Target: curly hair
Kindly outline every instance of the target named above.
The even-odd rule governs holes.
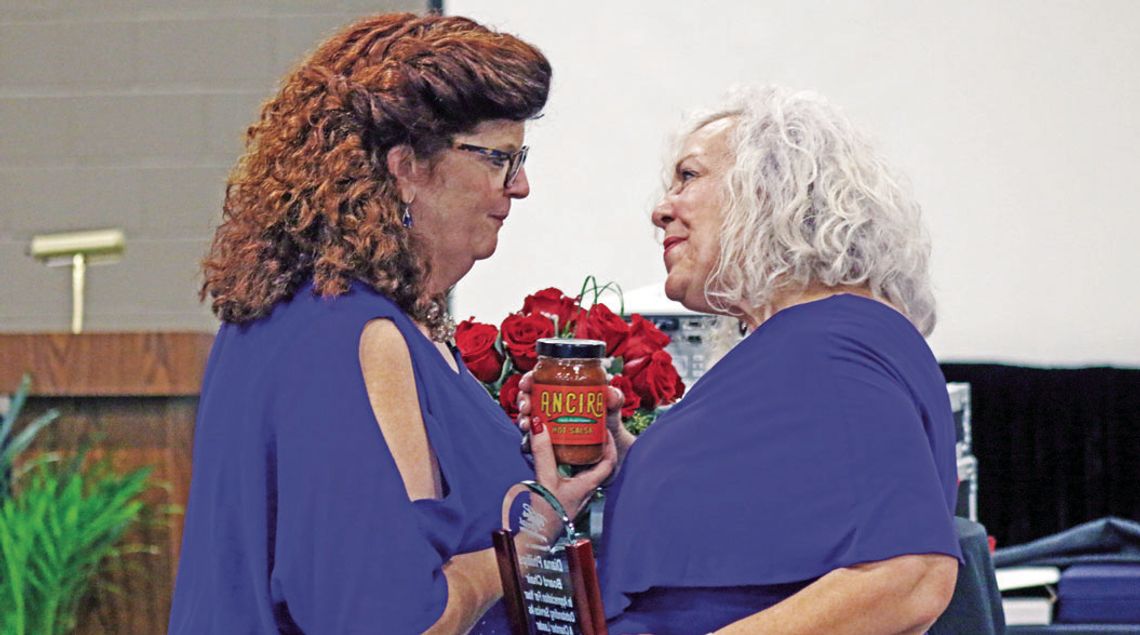
[[[704,289],[711,307],[730,314],[734,307],[749,307],[770,315],[773,296],[783,289],[803,289],[817,283],[826,286],[867,286],[873,295],[899,308],[924,336],[931,332],[937,319],[929,272],[930,240],[922,224],[920,207],[900,177],[894,174],[864,135],[857,131],[839,109],[812,93],[770,86],[734,89],[722,107],[696,115],[684,129],[680,139],[719,119],[733,118],[729,144],[736,158],[724,184],[728,202],[722,223],[719,257]]]
[[[229,175],[222,218],[203,266],[202,300],[210,295],[214,314],[228,322],[245,322],[267,315],[276,303],[289,298],[310,277],[318,294],[325,296],[343,294],[356,279],[385,294],[440,339],[447,333],[446,292],[430,296],[425,287],[430,268],[421,245],[401,221],[400,200],[385,158],[392,147],[407,143],[418,158],[430,161],[458,135],[494,118],[521,121],[537,117],[549,94],[551,66],[539,50],[513,36],[496,32],[466,18],[436,15],[392,14],[360,19],[325,41],[286,77],[277,95],[262,106],[259,120],[247,129],[245,152]]]

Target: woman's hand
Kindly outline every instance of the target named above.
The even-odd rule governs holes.
[[[519,383],[518,404],[519,410],[518,425],[525,434],[529,434],[530,449],[535,461],[536,480],[554,493],[568,514],[573,517],[586,499],[614,473],[618,459],[618,451],[614,436],[611,419],[615,419],[616,426],[621,427],[620,409],[624,399],[618,389],[607,387],[606,398],[608,431],[603,446],[603,455],[600,462],[571,478],[559,475],[548,430],[531,416],[531,392],[533,388],[533,371],[525,374]]]
[[[607,432],[603,448],[602,459],[596,464],[572,477],[564,477],[559,473],[548,428],[540,423],[535,422],[530,432],[531,448],[534,457],[536,480],[554,494],[570,518],[574,518],[584,503],[606,480],[614,471],[617,461],[617,454],[612,435]]]
[[[613,470],[615,475],[636,437],[625,428],[621,418],[621,411],[625,401],[623,393],[614,386],[606,386],[606,425],[611,437],[607,442],[611,442],[616,450],[616,464]],[[517,423],[521,431],[525,434],[531,431],[531,391],[533,387],[533,370],[524,374],[519,384],[517,401],[519,412]]]

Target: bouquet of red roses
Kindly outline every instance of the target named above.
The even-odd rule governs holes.
[[[469,319],[458,324],[455,333],[456,344],[467,367],[512,419],[516,418],[518,385],[523,373],[533,369],[537,361],[536,343],[539,338],[572,337],[600,340],[606,343],[606,368],[611,377],[610,384],[623,392],[625,399],[621,417],[627,428],[637,435],[655,419],[658,407],[671,404],[681,397],[685,388],[669,353],[663,349],[671,339],[650,321],[635,313],[626,321],[598,300],[602,292],[616,286],[611,284],[599,288],[592,276],[587,278],[579,295],[572,298],[555,288],[547,288],[525,297],[521,311],[508,315],[498,327]],[[588,289],[593,291],[593,303],[587,310],[581,300]],[[618,311],[624,314],[624,303]]]

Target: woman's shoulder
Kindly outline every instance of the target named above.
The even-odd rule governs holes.
[[[410,320],[394,301],[360,281],[353,281],[343,292],[323,294],[316,289],[310,280],[302,285],[289,296],[277,303],[268,315],[248,323],[230,325],[226,327],[251,339],[275,340],[286,346],[291,342],[301,343],[346,338],[358,340],[365,324],[372,319],[381,318],[402,322]]]
[[[881,357],[906,356],[916,355],[933,360],[932,354],[923,336],[905,315],[884,301],[851,294],[840,294],[816,301],[791,307],[776,314],[760,328],[770,327],[763,338],[765,345],[802,357],[806,353],[816,353],[820,361],[844,359],[869,355]]]
[[[708,373],[718,386],[737,386],[804,384],[815,385],[832,384],[849,380],[862,381],[870,374],[884,375],[897,379],[916,372],[933,377],[940,372],[933,354],[922,336],[905,316],[886,304],[872,299],[850,295],[839,295],[782,310],[767,321],[730,351]]]
[[[796,355],[796,350],[813,352],[799,366],[813,375],[817,373],[827,378],[830,386],[855,394],[863,394],[867,385],[894,385],[902,394],[921,395],[923,400],[945,400],[945,379],[934,353],[921,333],[905,315],[885,302],[869,298],[844,294],[804,306],[798,325],[791,327],[796,330],[795,344],[789,347],[788,355]]]
[[[346,365],[354,369],[363,332],[368,323],[377,319],[390,321],[402,331],[413,328],[411,321],[392,300],[363,283],[355,282],[343,293],[332,295],[320,295],[309,281],[301,286],[288,298],[278,303],[269,314],[251,322],[223,324],[215,347],[226,351],[221,357],[230,364],[237,363],[244,367],[260,366],[265,373],[276,374],[283,372],[299,373],[304,376],[327,371],[329,365]]]
[[[286,306],[293,308],[300,314],[325,319],[358,319],[364,315],[366,320],[378,317],[403,318],[407,315],[392,299],[362,281],[353,279],[343,291],[336,293],[322,293],[310,281],[300,287],[287,302]]]
[[[766,329],[781,337],[813,337],[824,333],[835,334],[877,331],[895,333],[913,332],[921,337],[917,330],[905,315],[884,301],[859,295],[843,293],[786,308],[777,313],[760,327],[758,333]]]

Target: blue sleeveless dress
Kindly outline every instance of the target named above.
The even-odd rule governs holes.
[[[169,633],[192,635],[263,633],[421,633],[437,620],[447,603],[447,587],[440,567],[454,555],[489,548],[491,532],[500,526],[502,496],[511,484],[534,476],[519,450],[520,433],[455,355],[460,371],[454,372],[431,343],[393,302],[358,282],[344,296],[319,298],[308,284],[266,317],[246,325],[224,324],[218,332],[206,370],[195,431],[192,481],[169,629]],[[405,338],[411,357],[422,416],[443,477],[443,499],[411,501],[372,412],[359,365],[359,339],[366,322],[376,318],[390,318]],[[485,614],[474,633],[509,633],[501,601]]]
[[[858,296],[840,295],[780,311],[725,356],[634,444],[608,497],[600,565],[603,597],[612,635],[629,633],[686,634],[709,632],[776,604],[833,569],[910,554],[938,553],[961,558],[952,518],[956,496],[955,432],[945,381],[924,339],[904,316],[884,304]]]

